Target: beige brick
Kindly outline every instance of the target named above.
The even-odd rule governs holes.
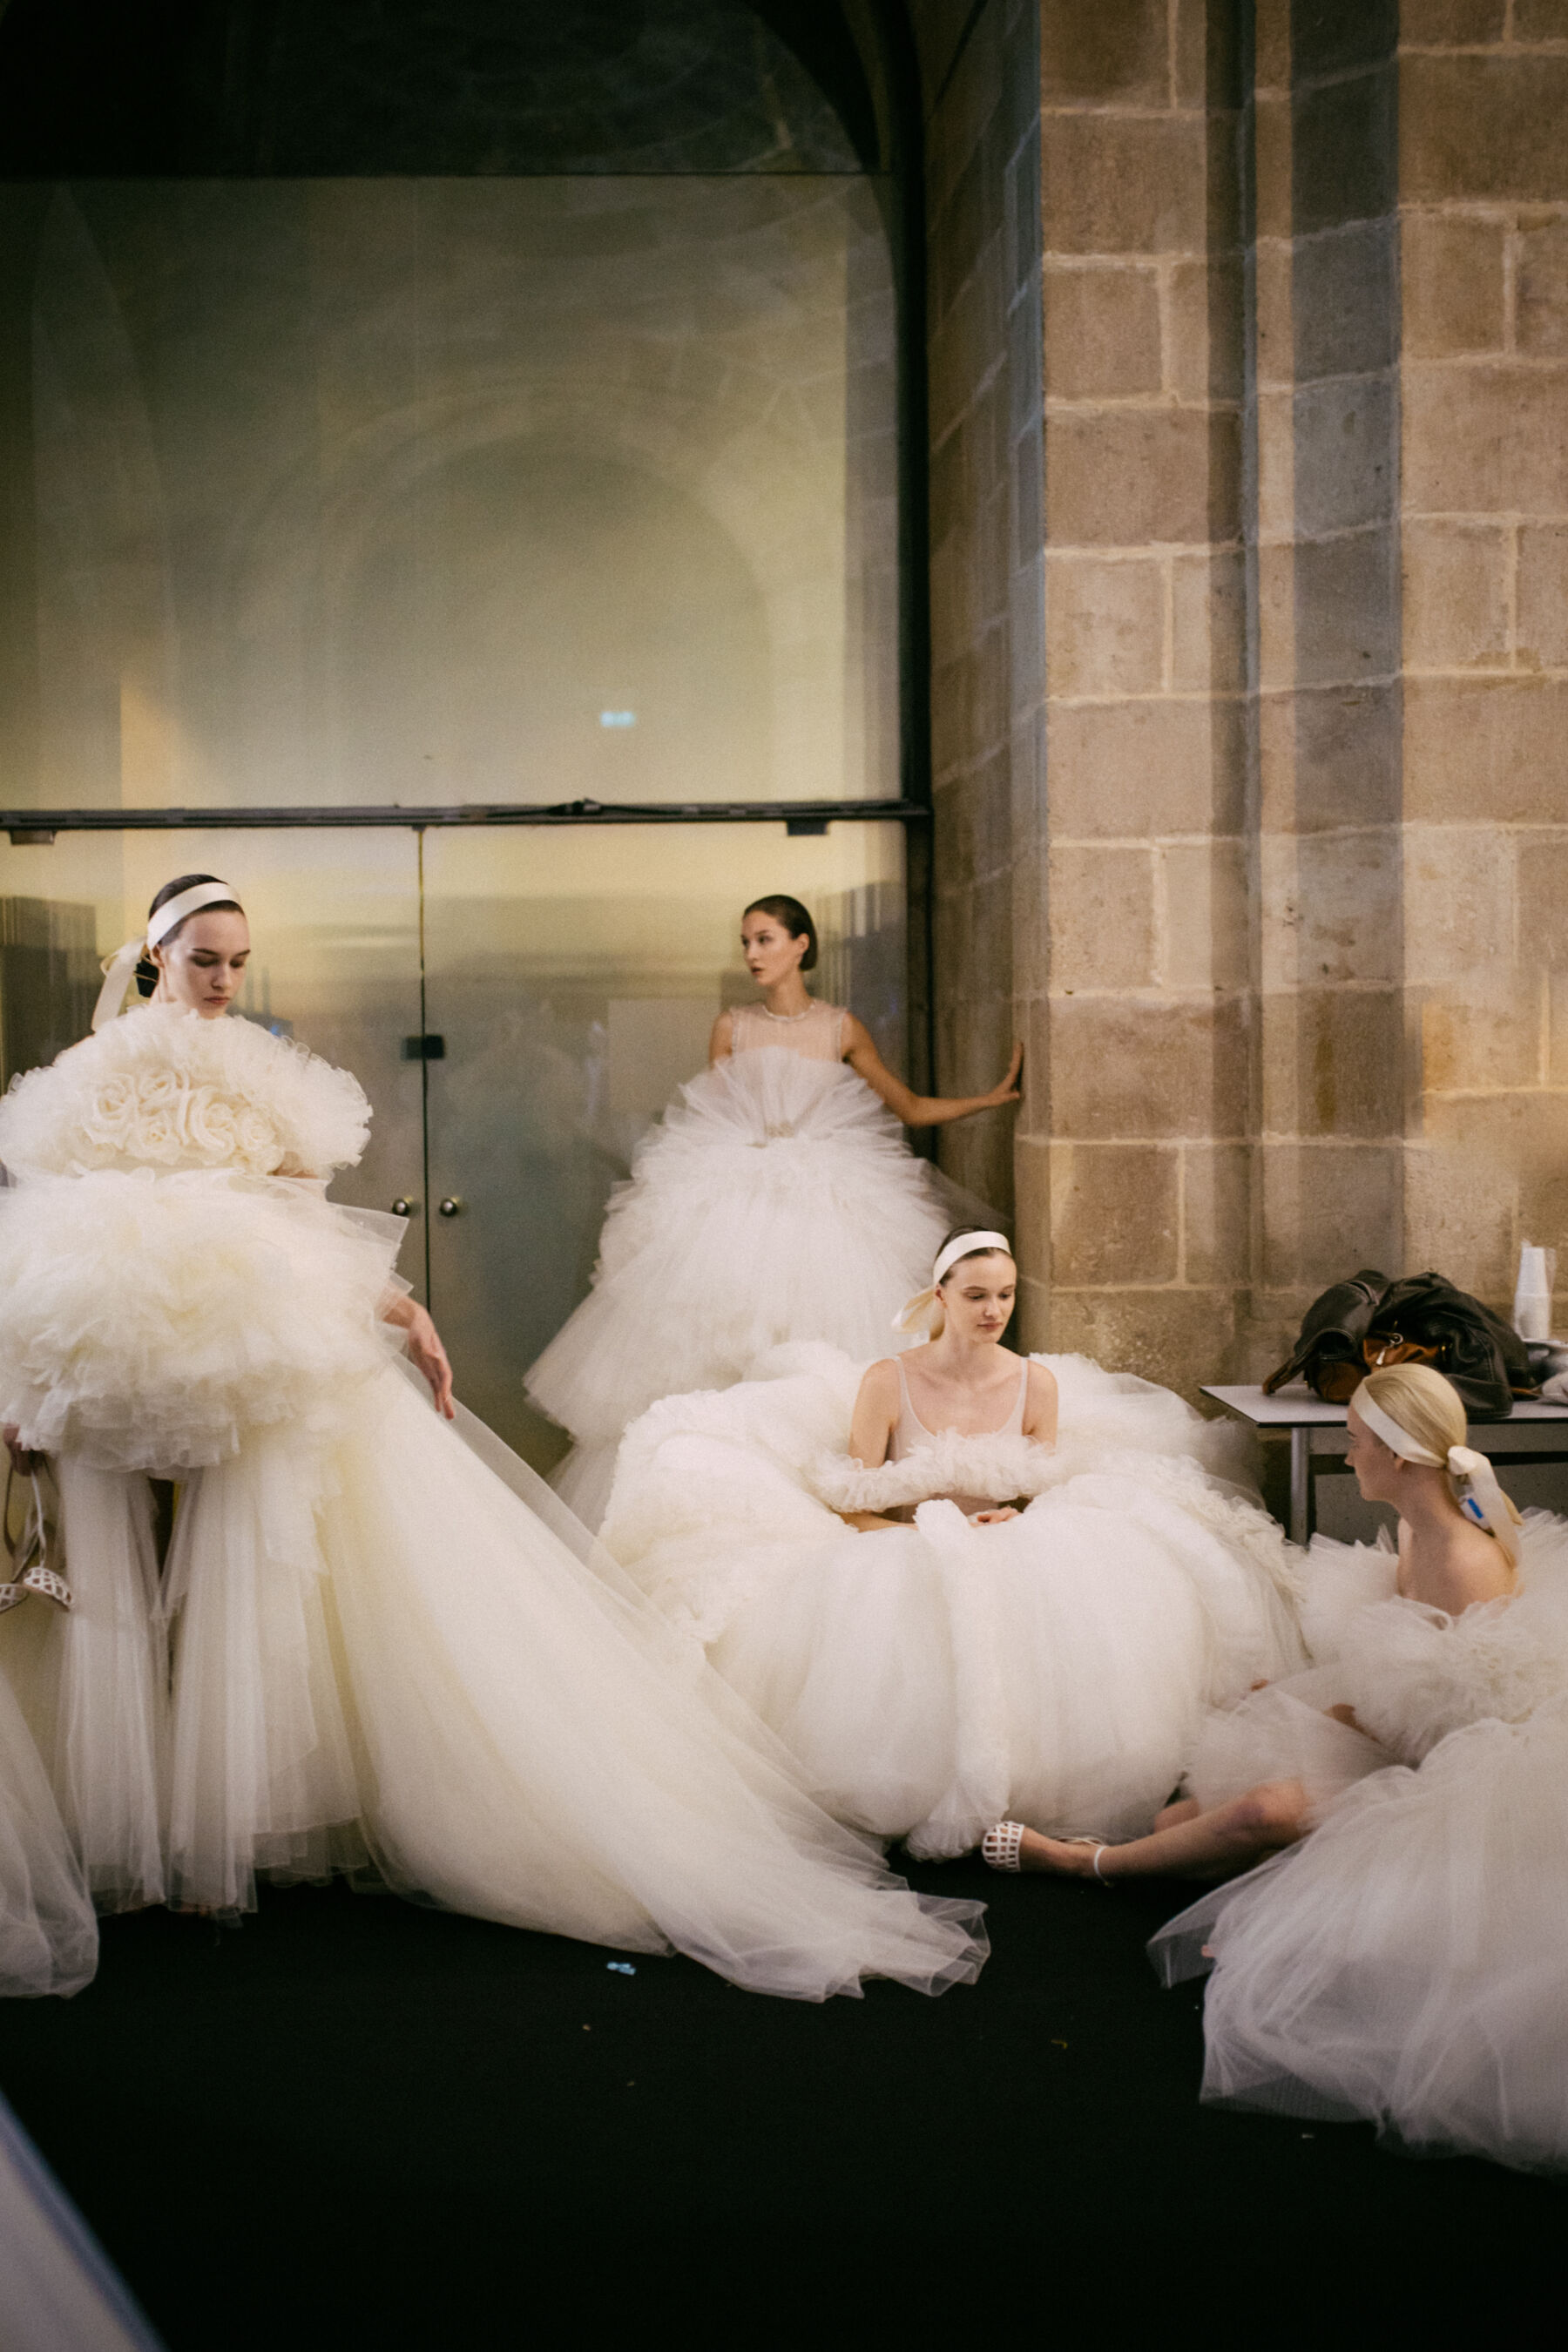
[[[1173,685],[1176,690],[1239,691],[1246,684],[1246,565],[1240,553],[1203,554],[1176,556],[1173,565]]]
[[[1183,1277],[1188,1284],[1211,1285],[1237,1284],[1246,1281],[1250,1259],[1250,1152],[1247,1146],[1190,1144],[1183,1146]]]
[[[1161,688],[1163,667],[1165,586],[1163,565],[1155,559],[1110,561],[1078,555],[1047,556],[1047,674],[1049,692],[1065,696],[1149,693]]]
[[[1546,1075],[1548,1083],[1555,1088],[1568,1087],[1568,971],[1555,971],[1547,975],[1545,1014],[1546,1029]]]
[[[1162,108],[1169,103],[1170,61],[1165,0],[1053,0],[1053,5],[1039,11],[1042,104],[1047,109],[1086,101]]]
[[[1049,892],[1052,938],[1050,973],[1053,991],[1124,990],[1148,987],[1153,977],[1154,933],[1152,851],[1138,848],[1066,846],[1051,852]]]
[[[1468,197],[1551,201],[1568,196],[1568,142],[1562,134],[1568,113],[1568,57],[1494,55],[1489,56],[1408,56],[1401,62],[1399,110],[1401,191],[1406,201],[1427,202]]]
[[[1421,1004],[1421,1087],[1426,1096],[1533,1087],[1539,1074],[1542,1010],[1538,987],[1530,986],[1518,1004],[1504,1010],[1434,997]]]
[[[1402,1202],[1403,1145],[1331,1142],[1310,1144],[1267,1142],[1259,1151],[1262,1208],[1262,1277],[1266,1288],[1300,1287],[1314,1293],[1364,1265],[1395,1274],[1403,1271]]]
[[[1163,846],[1157,852],[1161,890],[1163,950],[1157,977],[1163,984],[1174,989],[1234,989],[1246,985],[1250,970],[1250,929],[1245,841],[1232,837]]]
[[[1260,890],[1265,917],[1261,983],[1268,990],[1391,982],[1402,977],[1399,835],[1391,827],[1357,833],[1264,834],[1260,840]]]
[[[1265,543],[1294,541],[1296,527],[1295,506],[1295,405],[1293,394],[1283,391],[1260,394],[1258,405],[1258,519],[1260,537]]]
[[[1515,853],[1511,836],[1487,824],[1426,824],[1413,822],[1405,826],[1404,845],[1405,975],[1408,986],[1467,994],[1473,1001],[1484,994],[1494,997],[1513,963]]]
[[[1568,667],[1568,524],[1525,525],[1520,531],[1517,583],[1516,652],[1521,662],[1535,667]]]
[[[1178,1159],[1175,1149],[1057,1143],[1051,1150],[1050,1200],[1053,1281],[1068,1286],[1158,1284],[1173,1280],[1177,1272]]]
[[[1407,212],[1401,224],[1401,264],[1405,349],[1413,357],[1437,357],[1501,349],[1504,341],[1504,231],[1501,222]]]
[[[1053,1121],[1058,1137],[1079,1139],[1237,1138],[1244,1132],[1247,1087],[1246,1055],[1239,1008],[1235,1003],[1076,997],[1053,999],[1051,1012]]]
[[[1290,65],[1289,33],[1290,0],[1255,0],[1256,79],[1258,89],[1283,89],[1289,87]]]
[[[1283,89],[1278,96],[1259,97],[1256,108],[1256,226],[1259,238],[1289,238],[1293,233],[1292,146],[1290,101]]]
[[[1305,989],[1263,1001],[1262,1076],[1265,1128],[1314,1137],[1369,1137],[1395,1135],[1403,1130],[1404,1006],[1399,991],[1342,989]]]
[[[1128,268],[1067,269],[1047,268],[1044,275],[1045,384],[1049,398],[1077,399],[1156,393],[1162,383],[1161,333],[1158,284],[1152,268]]]
[[[1519,1236],[1556,1248],[1568,1262],[1568,1093],[1522,1090],[1479,1097],[1436,1098],[1427,1105],[1426,1139],[1436,1147],[1461,1153],[1478,1169],[1488,1169],[1500,1192],[1515,1192]],[[1516,1265],[1510,1249],[1503,1289],[1510,1291]]]
[[[1240,399],[1243,388],[1244,361],[1243,278],[1240,257],[1225,256],[1204,262],[1181,262],[1172,270],[1170,282],[1168,387],[1178,398],[1194,402]]]
[[[1155,699],[1051,709],[1047,719],[1049,790],[1054,831],[1064,838],[1117,837],[1237,832],[1240,828],[1245,778],[1243,716],[1236,703]]]
[[[1498,823],[1556,823],[1568,803],[1568,681],[1526,678],[1506,680],[1411,677],[1405,690],[1405,801],[1408,818],[1460,823],[1483,812]]]
[[[1506,0],[1399,0],[1400,40],[1405,46],[1463,46],[1500,41],[1506,24]]]
[[[1518,843],[1519,961],[1529,970],[1544,964],[1568,969],[1568,829],[1547,835],[1521,836]],[[1568,821],[1567,804],[1560,814]]]
[[[1258,378],[1260,386],[1274,387],[1291,383],[1294,373],[1294,321],[1292,312],[1292,257],[1288,247],[1271,244],[1258,247],[1255,258],[1255,321]]]
[[[1568,39],[1568,0],[1515,0],[1514,30],[1516,40],[1524,41]]]
[[[1414,1268],[1434,1267],[1473,1294],[1495,1297],[1510,1292],[1517,1263],[1513,1247],[1518,1185],[1485,1147],[1479,1151],[1458,1140],[1426,1136],[1407,1145],[1405,1164],[1405,1265]]]
[[[1403,462],[1406,506],[1412,511],[1561,513],[1568,509],[1568,371],[1486,364],[1458,369],[1424,364],[1405,369]]]
[[[1568,221],[1559,218],[1542,225],[1526,226],[1521,235],[1516,268],[1517,341],[1520,350],[1537,357],[1568,358]]]
[[[1049,253],[1200,253],[1205,249],[1207,223],[1206,147],[1204,121],[1197,116],[1054,115],[1042,131],[1044,249]]]
[[[1509,655],[1507,596],[1508,535],[1502,529],[1411,520],[1403,534],[1403,621],[1405,661],[1415,669],[1505,666]]]
[[[1239,419],[1231,414],[1212,415],[1194,410],[1105,410],[1097,414],[1057,413],[1047,418],[1047,535],[1055,545],[1132,545],[1150,542],[1187,543],[1230,540],[1238,530]]]
[[[1234,1293],[1220,1289],[1174,1287],[1163,1289],[1078,1290],[1062,1287],[1054,1292],[1051,1312],[1051,1347],[1058,1351],[1085,1353],[1110,1370],[1131,1371],[1159,1382],[1197,1402],[1200,1382],[1242,1376],[1237,1358],[1237,1303]]]

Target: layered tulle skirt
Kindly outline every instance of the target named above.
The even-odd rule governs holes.
[[[1042,1489],[1016,1519],[975,1528],[950,1501],[926,1500],[909,1527],[855,1533],[824,1502],[833,1446],[843,1455],[858,1368],[825,1349],[776,1359],[776,1374],[712,1396],[667,1399],[626,1436],[605,1533],[605,1542],[672,1621],[697,1633],[716,1669],[795,1752],[821,1801],[841,1820],[936,1857],[966,1851],[1003,1812],[1058,1830],[1125,1838],[1143,1831],[1184,1775],[1206,1710],[1300,1663],[1289,1555],[1278,1528],[1238,1486],[1205,1465],[1226,1442],[1166,1391],[1105,1374],[1081,1359],[1048,1358],[1061,1386],[1061,1443],[1053,1457],[1034,1447]],[[960,1469],[966,1482],[984,1471],[978,1456]]]
[[[805,1793],[788,1759],[682,1637],[595,1569],[571,1516],[485,1431],[441,1423],[419,1381],[390,1358],[366,1311],[347,1330],[289,1337],[251,1282],[321,1284],[335,1303],[359,1280],[361,1240],[323,1201],[304,1196],[299,1258],[279,1240],[269,1198],[229,1188],[226,1294],[202,1287],[195,1337],[232,1412],[226,1449],[184,1474],[163,1578],[157,1577],[144,1473],[179,1465],[177,1326],[168,1321],[168,1362],[142,1348],[134,1366],[155,1401],[137,1465],[136,1400],[110,1378],[112,1342],[49,1354],[37,1336],[27,1365],[41,1428],[82,1393],[108,1401],[93,1425],[110,1431],[118,1465],[61,1457],[62,1517],[76,1607],[49,1622],[0,1620],[0,1662],[22,1698],[84,1875],[101,1906],[165,1899],[224,1914],[251,1903],[258,1871],[292,1878],[368,1865],[398,1890],[485,1916],[640,1950],[683,1949],[745,1986],[817,2000],[881,1973],[931,1991],[974,1976],[984,1950],[976,1906],[921,1902],[888,1875],[873,1845],[837,1826]],[[284,1374],[258,1385],[268,1414],[251,1419],[237,1364],[260,1345],[277,1368],[293,1345],[300,1409],[285,1420],[269,1410]],[[97,1233],[124,1234],[84,1187],[74,1255],[90,1261]],[[100,1267],[119,1314],[135,1298],[136,1259]],[[150,1287],[169,1282],[169,1252],[157,1246],[141,1263]],[[63,1248],[62,1202],[51,1195],[42,1223]],[[220,1425],[211,1414],[198,1423],[205,1454]],[[323,1271],[335,1251],[347,1254],[332,1289]],[[25,1229],[26,1187],[11,1215]]]
[[[1208,1891],[1163,1929],[1150,1949],[1167,1981],[1211,1970],[1205,1998],[1205,2099],[1324,2119],[1366,2119],[1412,2150],[1478,2153],[1521,2168],[1568,2168],[1568,2032],[1563,1924],[1568,1906],[1568,1675],[1554,1641],[1556,1692],[1514,1722],[1489,1714],[1446,1732],[1415,1767],[1321,1710],[1348,1695],[1343,1661],[1247,1700],[1200,1743],[1193,1793],[1211,1803],[1268,1778],[1302,1780],[1316,1825],[1303,1842],[1240,1878]],[[1535,1551],[1568,1583],[1568,1526],[1534,1526]],[[1521,1685],[1512,1660],[1493,1692],[1503,1706]],[[1476,1653],[1496,1645],[1493,1627],[1482,1625]],[[1440,1706],[1450,1694],[1434,1676],[1426,1685]]]
[[[638,1150],[631,1180],[611,1198],[593,1290],[528,1372],[533,1400],[574,1436],[577,1450],[556,1482],[580,1515],[596,1526],[606,1498],[616,1444],[625,1428],[659,1397],[739,1381],[777,1344],[822,1339],[861,1360],[897,1345],[890,1323],[906,1298],[928,1283],[933,1256],[950,1225],[974,1207],[910,1150],[900,1126],[852,1069],[767,1047],[729,1057],[688,1083]]]

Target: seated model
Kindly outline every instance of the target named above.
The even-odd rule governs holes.
[[[1413,2146],[1474,2150],[1521,2165],[1568,2165],[1568,2030],[1563,2000],[1563,1916],[1568,1898],[1568,1523],[1538,1512],[1521,1524],[1484,1456],[1467,1449],[1464,1408],[1451,1386],[1426,1366],[1402,1365],[1371,1373],[1350,1403],[1350,1458],[1363,1496],[1394,1504],[1400,1516],[1398,1551],[1314,1540],[1304,1623],[1318,1665],[1214,1718],[1195,1751],[1188,1800],[1168,1810],[1153,1833],[1124,1843],[1069,1843],[1001,1823],[986,1843],[1000,1864],[1116,1879],[1155,1873],[1230,1880],[1161,1930],[1153,1953],[1170,1980],[1215,1966],[1206,1998],[1205,2097],[1319,2116],[1371,2117]]]
[[[665,1398],[625,1438],[604,1540],[647,1592],[705,1643],[711,1662],[795,1751],[819,1799],[842,1820],[937,1857],[966,1852],[1005,1805],[1067,1832],[1110,1822],[1127,1837],[1147,1829],[1184,1772],[1206,1709],[1302,1663],[1287,1544],[1256,1501],[1214,1470],[1231,1465],[1237,1434],[1205,1423],[1170,1392],[1071,1357],[1022,1359],[1000,1344],[1014,1306],[1016,1269],[1002,1234],[973,1227],[950,1237],[937,1256],[931,1287],[906,1307],[900,1323],[932,1328],[928,1341],[864,1371],[826,1344],[780,1349],[755,1378],[721,1392]]]

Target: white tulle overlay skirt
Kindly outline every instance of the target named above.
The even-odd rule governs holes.
[[[934,1857],[963,1853],[1004,1812],[1057,1830],[1122,1838],[1142,1832],[1184,1774],[1207,1708],[1301,1663],[1287,1551],[1277,1526],[1234,1483],[1213,1474],[1230,1441],[1168,1392],[1070,1357],[1047,1358],[1061,1386],[1061,1436],[1045,1489],[1016,1520],[975,1529],[950,1501],[923,1502],[911,1527],[855,1533],[818,1496],[824,1448],[844,1449],[859,1368],[826,1348],[781,1352],[776,1377],[742,1383],[721,1395],[667,1399],[626,1435],[605,1533],[605,1542],[671,1619],[698,1633],[716,1668],[794,1750],[823,1803],[840,1819]]]
[[[766,1047],[730,1057],[687,1084],[637,1153],[632,1179],[611,1198],[593,1290],[528,1372],[530,1395],[577,1441],[555,1483],[587,1523],[597,1526],[607,1496],[616,1445],[626,1427],[661,1396],[731,1385],[781,1342],[824,1340],[861,1360],[898,1346],[890,1323],[903,1301],[929,1282],[931,1261],[949,1225],[973,1208],[910,1150],[900,1124],[849,1067]]]
[[[99,1936],[92,1902],[31,1733],[10,1687],[0,1678],[0,1995],[70,1994],[90,1980],[96,1966]]]
[[[1204,2098],[1310,2117],[1369,2120],[1411,2149],[1478,2153],[1520,2168],[1568,2168],[1568,2006],[1563,2002],[1563,1917],[1568,1906],[1568,1689],[1537,1705],[1519,1722],[1485,1715],[1443,1735],[1414,1768],[1318,1710],[1347,1696],[1344,1666],[1331,1664],[1244,1705],[1231,1727],[1205,1744],[1208,1801],[1269,1777],[1304,1780],[1319,1822],[1305,1841],[1241,1878],[1208,1891],[1155,1937],[1151,1955],[1169,1982],[1212,1969],[1205,1993]],[[1568,1528],[1558,1522],[1550,1540],[1559,1576],[1568,1581]]]
[[[202,1286],[197,1332],[216,1389],[231,1405],[230,1448],[184,1475],[162,1591],[154,1580],[145,1476],[167,1465],[177,1367],[140,1352],[134,1361],[153,1399],[144,1460],[135,1468],[136,1394],[114,1390],[112,1326],[50,1362],[39,1339],[26,1371],[39,1413],[69,1416],[74,1383],[104,1402],[94,1425],[110,1432],[121,1467],[62,1459],[63,1533],[78,1608],[13,1640],[0,1619],[0,1653],[46,1757],[85,1873],[102,1905],[166,1898],[223,1913],[249,1905],[257,1871],[307,1877],[368,1860],[400,1891],[498,1920],[647,1951],[684,1950],[746,1987],[816,2000],[883,1974],[930,1991],[974,1977],[984,1951],[976,1906],[919,1901],[805,1795],[786,1756],[705,1664],[699,1648],[586,1564],[586,1540],[552,1495],[476,1423],[466,1439],[437,1418],[423,1386],[382,1349],[363,1315],[350,1331],[294,1338],[248,1287],[258,1259],[237,1228],[226,1237],[226,1297]],[[269,1281],[317,1280],[338,1249],[337,1303],[358,1275],[363,1235],[319,1199],[297,1221],[306,1238],[296,1264],[264,1201],[235,1189],[226,1202],[237,1227],[263,1210]],[[264,1419],[249,1421],[237,1360],[259,1345],[269,1368]],[[136,1260],[100,1268],[117,1313],[134,1307]],[[86,1184],[74,1256],[90,1257],[104,1223]],[[299,1411],[274,1411],[287,1349],[294,1349]],[[160,1246],[142,1261],[148,1282],[166,1281],[169,1254]],[[47,1230],[59,1247],[61,1201],[50,1194]],[[330,1391],[315,1373],[321,1355],[342,1368]],[[26,1187],[11,1215],[25,1229]]]

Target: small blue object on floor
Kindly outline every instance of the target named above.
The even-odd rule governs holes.
[[[637,1972],[635,1964],[613,1961],[606,1964],[607,1971],[633,1977]]]

